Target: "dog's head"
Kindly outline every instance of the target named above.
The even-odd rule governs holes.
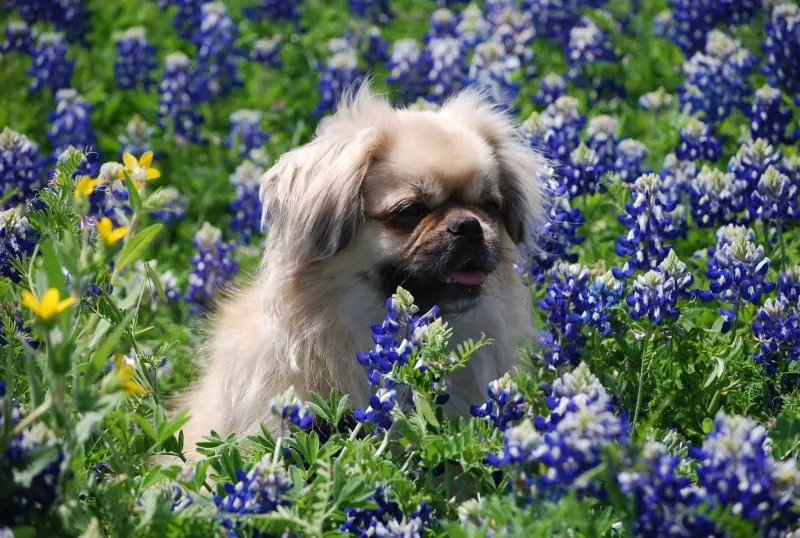
[[[269,218],[271,246],[291,256],[300,268],[333,262],[349,276],[367,281],[383,296],[391,295],[399,284],[411,291],[421,308],[437,304],[445,311],[460,312],[475,307],[485,290],[485,281],[503,264],[512,264],[510,250],[526,239],[530,225],[541,217],[540,175],[548,164],[520,138],[513,121],[478,94],[467,90],[447,101],[439,112],[393,109],[385,99],[374,95],[365,84],[355,95],[345,97],[336,114],[322,125],[310,143],[284,154],[264,176],[262,191],[265,218]]]

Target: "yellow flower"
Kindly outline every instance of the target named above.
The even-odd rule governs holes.
[[[153,151],[146,151],[138,160],[133,155],[127,152],[123,154],[124,171],[119,172],[120,178],[124,178],[124,172],[127,172],[134,184],[138,187],[142,185],[147,180],[157,179],[161,176],[160,171],[151,167],[153,156]]]
[[[123,226],[114,229],[112,221],[107,217],[103,217],[96,225],[99,234],[107,246],[110,246],[115,244],[127,235],[129,231],[129,227]]]
[[[115,357],[115,364],[116,376],[123,390],[130,395],[141,395],[147,393],[148,390],[134,380],[135,372],[134,368],[129,363],[125,362],[123,355],[119,352]]]
[[[93,179],[91,176],[85,175],[78,182],[75,187],[74,194],[76,198],[85,198],[91,195],[97,185],[104,183],[102,178]]]
[[[61,300],[59,290],[55,288],[50,288],[44,295],[41,301],[28,290],[24,291],[22,297],[22,304],[33,312],[40,319],[44,321],[49,321],[68,308],[76,302],[76,297],[71,297]]]

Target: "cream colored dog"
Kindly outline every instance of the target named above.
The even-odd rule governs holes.
[[[473,91],[461,92],[436,112],[396,109],[364,85],[356,94],[345,98],[334,116],[319,127],[312,142],[284,154],[264,176],[261,194],[271,227],[261,270],[252,283],[224,300],[214,318],[203,353],[207,363],[200,379],[180,400],[192,416],[184,431],[188,455],[194,455],[195,444],[213,429],[223,436],[232,432],[244,436],[258,431],[260,422],[274,428],[269,410],[271,399],[293,385],[301,399],[309,399],[312,390],[326,396],[332,387],[350,395],[351,405],[366,407],[370,391],[364,370],[355,355],[372,347],[370,325],[384,319],[385,301],[400,284],[411,292],[422,311],[438,303],[443,318],[454,328],[454,343],[486,333],[495,343],[479,351],[467,367],[455,374],[446,410],[452,414],[469,414],[469,404],[483,402],[487,383],[515,366],[519,345],[532,339],[531,296],[513,265],[527,230],[541,217],[541,179],[549,164],[529,147],[510,118]]]

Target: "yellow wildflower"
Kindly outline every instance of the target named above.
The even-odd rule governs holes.
[[[95,189],[97,185],[104,183],[102,178],[93,179],[91,176],[85,175],[77,182],[74,192],[74,196],[77,198],[87,198]]]
[[[134,380],[135,375],[135,371],[132,365],[126,362],[122,354],[118,353],[115,357],[115,364],[116,376],[123,390],[130,395],[142,395],[147,393],[148,390]]]
[[[115,244],[127,235],[129,231],[129,227],[123,226],[114,229],[112,221],[107,217],[103,217],[96,225],[99,234],[107,246],[111,246]]]
[[[44,295],[41,301],[28,290],[24,291],[22,297],[22,304],[33,312],[40,319],[44,321],[49,321],[68,308],[76,302],[76,297],[69,297],[65,299],[61,299],[59,290],[55,288],[50,288]]]
[[[124,178],[124,173],[127,172],[133,182],[137,187],[140,186],[147,180],[157,179],[161,176],[160,171],[152,167],[153,151],[147,151],[139,157],[138,161],[133,155],[127,152],[123,153],[124,172],[122,169],[119,173],[120,178]]]

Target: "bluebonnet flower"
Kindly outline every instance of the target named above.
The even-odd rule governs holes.
[[[618,173],[621,179],[626,182],[631,183],[641,176],[645,172],[644,163],[648,155],[648,149],[644,144],[637,140],[628,138],[620,140],[617,145],[616,152],[614,159],[613,170]]]
[[[279,69],[283,64],[280,54],[282,37],[281,35],[276,35],[271,38],[261,38],[254,43],[248,59],[265,67]]]
[[[569,158],[562,171],[563,181],[567,189],[570,199],[586,194],[590,195],[598,192],[605,192],[605,184],[599,180],[604,170],[596,151],[581,143],[575,150],[570,153]]]
[[[586,122],[586,116],[579,113],[577,100],[570,96],[562,96],[547,107],[544,113],[540,114],[534,112],[523,122],[522,131],[528,138],[531,145],[542,151],[550,158],[563,162],[580,145],[580,134]]]
[[[394,15],[389,0],[348,0],[353,15],[357,17],[367,19],[377,23],[386,24]]]
[[[522,9],[531,13],[538,34],[559,44],[566,45],[569,39],[571,29],[581,21],[581,5],[586,4],[598,4],[603,2],[582,2],[578,0],[523,0]]]
[[[6,485],[6,498],[0,510],[0,519],[3,523],[18,526],[30,519],[41,518],[54,504],[58,496],[57,489],[61,476],[61,466],[65,455],[59,450],[56,456],[48,462],[37,462],[37,472],[32,476],[28,487],[23,487],[15,484],[14,475],[29,468],[31,461],[41,449],[53,444],[55,438],[49,434],[39,434],[29,427],[15,436],[9,436],[8,442],[0,456],[0,477]],[[10,410],[10,414],[0,413],[0,431],[9,432],[21,422],[24,418],[18,404],[6,390],[5,382],[0,381],[0,407]],[[6,418],[11,423],[5,424]]]
[[[196,254],[190,259],[192,271],[189,277],[189,287],[186,298],[194,311],[210,306],[212,299],[238,272],[238,264],[232,256],[233,245],[223,242],[220,230],[206,222],[196,234],[194,240],[194,245],[197,250]]]
[[[391,412],[395,407],[397,398],[397,394],[395,388],[379,388],[369,399],[369,406],[365,409],[359,408],[355,410],[354,416],[355,420],[361,423],[373,424],[375,427],[375,435],[390,428],[393,422],[393,418]]]
[[[261,181],[261,177],[265,171],[264,167],[249,159],[242,162],[231,177],[230,181],[235,190],[236,198],[230,203],[230,209],[233,214],[231,228],[241,236],[243,242],[249,243],[253,237],[262,231],[262,220],[263,206],[259,194],[259,189]]]
[[[681,468],[686,466],[683,459],[669,453],[664,445],[655,441],[649,440],[644,443],[638,459],[630,470],[625,470],[617,474],[616,479],[623,492],[634,499],[636,517],[632,531],[635,536],[661,537],[670,536],[687,538],[704,535],[694,511],[702,501],[703,491],[694,484]]]
[[[762,175],[755,190],[751,195],[749,210],[751,217],[773,222],[780,224],[800,218],[800,209],[798,209],[798,185],[792,183],[788,176],[787,176],[771,165]]]
[[[246,17],[255,20],[263,19],[273,21],[285,21],[297,23],[300,19],[300,13],[298,9],[303,6],[303,0],[258,0],[256,7],[246,7],[244,13]]]
[[[260,126],[262,116],[259,111],[246,109],[242,109],[232,113],[230,117],[231,129],[227,143],[227,147],[238,147],[240,156],[245,156],[251,151],[261,148],[269,139],[269,134],[262,130]]]
[[[785,296],[780,295],[776,298],[767,298],[757,313],[757,320],[752,323],[754,339],[759,343],[759,349],[754,355],[754,359],[765,366],[767,374],[771,376],[777,372],[779,367],[800,359],[800,315]]]
[[[345,509],[345,522],[340,526],[340,530],[361,538],[376,536],[415,538],[421,538],[425,529],[430,527],[432,523],[432,508],[423,502],[406,518],[400,505],[394,500],[386,485],[378,484],[372,498],[376,504],[376,509]]]
[[[568,261],[574,263],[577,259],[577,255],[571,252],[573,245],[581,244],[585,238],[576,234],[585,219],[578,208],[572,208],[566,185],[557,181],[552,177],[542,179],[545,185],[544,194],[544,205],[547,217],[539,230],[534,234],[535,244],[531,247],[522,248],[526,257],[527,267],[521,268],[523,273],[528,269],[530,279],[534,282],[543,282],[546,274],[558,260]]]
[[[696,118],[691,118],[680,130],[680,139],[678,148],[676,151],[677,158],[686,161],[694,161],[701,159],[708,161],[716,161],[722,153],[722,144],[718,139],[714,138],[711,128],[706,124]]]
[[[464,87],[466,76],[466,64],[459,40],[455,38],[433,38],[428,45],[428,49],[432,65],[428,78],[430,89],[427,99],[439,103],[451,95],[456,93]]]
[[[508,55],[516,57],[519,61],[524,75],[530,77],[535,76],[535,70],[533,49],[531,45],[536,34],[530,14],[516,9],[512,3],[506,3],[490,14],[490,22],[493,26],[491,40],[503,44]]]
[[[550,282],[547,287],[547,292],[544,298],[538,302],[539,307],[548,313],[547,318],[547,325],[553,336],[553,342],[552,349],[545,358],[545,366],[551,369],[556,369],[565,364],[571,364],[576,365],[580,359],[585,339],[581,334],[582,316],[586,300],[589,272],[585,266],[578,264],[568,264],[564,262],[558,262],[550,272]]]
[[[497,104],[509,107],[519,91],[519,83],[513,80],[513,76],[523,67],[517,56],[508,53],[503,43],[491,40],[478,44],[476,47],[469,67],[468,76],[470,84],[483,91]]]
[[[729,160],[727,170],[740,182],[744,195],[749,198],[756,189],[761,178],[769,167],[779,167],[782,157],[781,153],[765,139],[755,139],[741,145],[737,153]]]
[[[690,287],[694,280],[686,265],[675,255],[673,250],[668,255],[656,270],[650,270],[646,273],[637,277],[633,284],[633,292],[626,297],[626,302],[631,309],[631,315],[634,320],[646,317],[659,326],[665,318],[672,319],[678,319],[679,311],[676,304],[680,296],[687,297],[691,295]]]
[[[357,359],[360,364],[367,367],[368,382],[373,386],[392,389],[396,384],[386,376],[391,373],[395,365],[401,366],[406,364],[414,351],[419,349],[420,338],[424,337],[426,328],[440,315],[438,307],[433,308],[422,316],[417,315],[419,309],[413,302],[413,297],[404,290],[400,289],[386,301],[386,315],[382,323],[371,327],[373,340],[375,344],[370,352],[358,352]]]
[[[148,90],[154,85],[153,70],[158,66],[155,57],[156,48],[146,41],[145,31],[144,27],[133,27],[121,34],[116,40],[117,56],[115,64],[115,77],[118,87],[128,90],[138,88]]]
[[[313,420],[313,415],[308,405],[300,401],[296,396],[294,387],[290,387],[284,394],[271,400],[270,405],[271,414],[280,421],[280,429],[281,435],[285,435],[290,423],[302,430],[310,430]]]
[[[8,10],[15,2],[20,14],[31,26],[38,22],[46,22],[52,24],[56,30],[65,33],[68,41],[73,42],[85,42],[89,31],[90,14],[87,9],[86,0],[20,0],[12,1],[10,6],[4,9]]]
[[[621,302],[624,291],[624,284],[613,276],[613,272],[609,271],[594,278],[588,286],[585,298],[583,312],[581,316],[583,323],[596,329],[602,334],[607,337],[612,334],[612,323],[614,319],[612,308]]]
[[[418,97],[425,96],[427,89],[428,75],[432,68],[432,62],[430,51],[420,48],[418,42],[413,39],[400,39],[394,43],[389,63],[390,73],[386,81],[397,87],[400,93],[402,102],[406,103],[415,101]]]
[[[753,235],[740,228],[728,228],[717,231],[717,246],[708,264],[707,275],[710,281],[710,290],[699,290],[698,295],[705,301],[717,299],[729,304],[732,308],[717,308],[725,320],[721,332],[729,332],[737,318],[737,310],[747,302],[758,304],[763,294],[769,293],[775,288],[775,284],[765,280],[770,264],[770,259],[765,256],[763,246],[752,243]]]
[[[35,41],[35,31],[27,22],[15,20],[12,20],[7,23],[5,32],[6,40],[0,46],[0,54],[12,52],[31,53],[34,47]]]
[[[794,133],[786,133],[792,118],[792,109],[782,106],[783,92],[769,86],[763,86],[756,91],[754,101],[750,109],[750,127],[752,140],[763,138],[776,145],[793,143],[796,137]]]
[[[681,106],[696,114],[703,114],[706,123],[715,123],[726,118],[734,108],[741,108],[745,106],[749,88],[745,79],[753,71],[754,61],[752,55],[736,40],[732,39],[721,32],[714,30],[709,35],[705,53],[699,52],[692,56],[683,66],[682,70],[686,80],[678,89]]]
[[[41,188],[42,184],[43,165],[38,144],[32,141],[24,135],[6,127],[0,134],[0,183],[0,199],[4,199],[4,204],[6,208],[12,207],[29,199]]]
[[[328,59],[326,67],[321,75],[319,84],[320,100],[317,107],[317,113],[321,115],[334,110],[344,91],[348,88],[359,83],[364,78],[364,72],[359,68],[355,49],[344,41],[339,45],[329,41],[332,56]],[[337,50],[333,51],[335,46]]]
[[[6,313],[9,318],[10,324],[4,323],[2,317],[0,317],[0,347],[7,345],[11,341],[15,343],[19,337],[23,338],[30,347],[36,349],[40,344],[31,335],[33,329],[29,326],[25,325],[21,308],[16,308],[11,311]],[[0,272],[3,268],[2,253],[0,253]],[[2,236],[3,228],[0,228],[0,245],[4,239]],[[0,224],[5,220],[0,212]]]
[[[432,39],[456,37],[457,33],[457,28],[459,20],[456,14],[452,11],[446,8],[440,8],[433,12],[430,19],[430,27],[425,37],[426,43]]]
[[[716,0],[701,0],[697,1],[683,0],[669,0],[669,5],[671,9],[669,22],[673,40],[687,57],[704,47],[708,33],[723,19],[723,2]]]
[[[587,477],[586,473],[601,464],[603,447],[607,444],[619,442],[624,431],[620,418],[614,415],[611,398],[582,362],[572,374],[568,373],[554,383],[553,395],[545,400],[552,411],[548,417],[537,417],[535,421],[525,420],[519,425],[505,431],[503,439],[503,450],[501,454],[491,454],[487,459],[490,464],[499,467],[511,467],[515,478],[511,483],[513,490],[527,500],[556,500],[569,490],[599,495],[601,486]],[[563,380],[568,375],[571,379]]]
[[[28,73],[34,78],[28,89],[32,92],[37,92],[45,87],[49,87],[53,93],[70,86],[74,70],[75,61],[67,58],[68,49],[62,33],[44,33],[39,38],[33,52],[33,64]]]
[[[548,106],[560,97],[566,95],[567,89],[566,79],[560,75],[553,73],[549,73],[541,78],[539,91],[533,96],[533,103],[543,106]]]
[[[766,39],[763,47],[766,57],[766,61],[762,68],[768,79],[770,86],[783,88],[790,95],[800,93],[800,7],[789,1],[776,3],[772,9],[771,15],[766,25]]]
[[[570,30],[568,43],[566,49],[567,61],[569,68],[567,74],[569,78],[583,84],[587,82],[587,68],[603,62],[615,62],[616,56],[610,42],[610,36],[591,20],[587,20],[581,24],[574,27]]]
[[[53,150],[52,156],[55,159],[70,146],[86,151],[94,146],[96,142],[96,137],[91,122],[91,114],[93,110],[93,106],[87,103],[78,93],[75,89],[69,88],[60,90],[56,94],[56,110],[49,117],[51,124],[48,134]]]
[[[187,199],[178,190],[173,187],[164,187],[152,194],[148,202],[157,208],[150,213],[153,218],[166,224],[170,224],[182,220],[185,216],[186,207],[188,203]]]
[[[14,282],[20,282],[22,275],[17,269],[15,263],[33,254],[38,236],[29,224],[26,216],[22,215],[19,208],[12,208],[0,212],[0,275]]]
[[[587,128],[587,145],[596,152],[603,171],[608,168],[614,163],[618,141],[617,135],[618,125],[617,120],[612,116],[601,114],[590,119]]]
[[[100,166],[98,178],[103,180],[102,184],[98,185],[89,196],[90,207],[89,215],[99,220],[107,216],[115,227],[127,225],[133,210],[129,202],[129,194],[125,182],[119,179],[123,169],[123,164],[116,162],[107,162]]]
[[[745,192],[747,187],[747,183],[737,178],[734,174],[704,165],[690,186],[691,214],[696,224],[701,228],[714,227],[725,224],[736,222],[738,214],[744,209],[746,202]]]
[[[178,512],[187,508],[193,504],[193,499],[190,493],[186,489],[174,484],[170,498],[170,507],[172,512]]]
[[[800,265],[795,265],[786,270],[780,275],[778,283],[778,295],[795,304],[800,300]]]
[[[679,160],[674,152],[666,155],[662,169],[659,174],[662,180],[662,190],[667,196],[668,200],[675,200],[680,198],[682,192],[690,190],[692,181],[694,180],[698,173],[697,165],[692,161]]]
[[[153,137],[153,129],[140,115],[135,114],[127,124],[125,128],[125,132],[119,136],[119,141],[122,147],[120,155],[127,153],[134,155],[140,155],[148,151],[152,151],[151,141]]]
[[[726,508],[739,517],[754,524],[763,532],[763,536],[784,536],[797,526],[800,516],[792,509],[800,490],[800,478],[794,461],[779,462],[774,460],[770,453],[771,444],[765,428],[749,418],[727,415],[721,411],[715,418],[713,430],[707,435],[702,447],[691,451],[700,464],[697,468],[698,485],[705,490],[705,500],[710,504],[710,508]],[[720,528],[714,534],[723,534]]]
[[[204,139],[199,132],[204,120],[196,108],[202,99],[203,94],[196,81],[190,66],[189,58],[181,52],[175,52],[166,57],[163,78],[160,85],[159,110],[159,125],[162,130],[170,128],[179,144],[194,143],[203,143]]]
[[[280,506],[287,506],[291,503],[285,498],[286,493],[292,488],[293,483],[285,470],[279,466],[272,463],[272,454],[266,454],[247,472],[237,468],[236,475],[237,483],[226,482],[223,486],[225,492],[225,496],[215,495],[214,502],[220,513],[223,525],[228,529],[230,537],[239,536],[242,529],[242,521],[234,521],[224,514],[232,514],[240,515],[249,514],[266,514],[274,511]]]
[[[640,97],[638,101],[639,107],[645,110],[656,112],[660,112],[670,107],[673,102],[673,96],[660,86],[657,90],[646,93]]]
[[[243,84],[238,75],[239,62],[244,53],[234,43],[239,34],[239,29],[229,15],[225,4],[221,2],[209,2],[201,6],[201,18],[199,27],[193,36],[193,40],[197,47],[197,67],[198,77],[202,80],[208,94],[212,98],[227,96],[235,88],[239,87]]]
[[[170,3],[176,5],[177,11],[173,21],[174,28],[179,31],[181,39],[190,39],[201,18],[201,7],[205,2],[205,0],[158,0],[161,5],[161,9],[165,10]]]
[[[371,26],[366,33],[366,40],[363,46],[364,50],[363,54],[366,62],[371,65],[381,65],[386,63],[390,58],[388,41],[384,38],[380,29],[376,26]]]
[[[489,383],[487,391],[489,397],[483,405],[472,405],[470,409],[472,416],[480,418],[488,418],[499,430],[504,431],[512,424],[522,419],[528,407],[526,399],[508,372],[504,376]]]
[[[669,200],[663,191],[660,177],[654,174],[644,174],[634,182],[631,202],[625,205],[626,213],[618,217],[627,230],[625,235],[618,238],[616,249],[617,254],[628,259],[622,269],[613,269],[615,278],[629,278],[636,269],[646,270],[655,268],[669,253],[668,242],[678,237],[681,233],[682,221],[682,207],[678,205],[677,200]]]
[[[456,28],[457,37],[461,40],[465,49],[471,49],[489,38],[492,29],[490,24],[486,19],[482,11],[478,5],[474,3],[470,3],[461,13],[460,20]]]

